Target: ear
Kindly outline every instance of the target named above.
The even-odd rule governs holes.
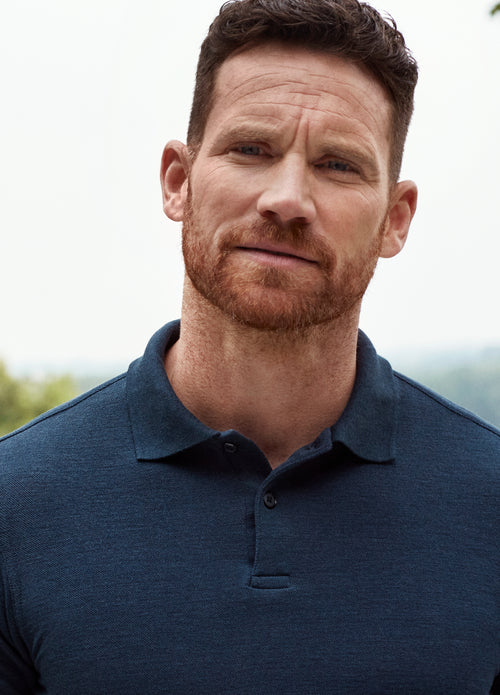
[[[182,221],[184,212],[184,207],[187,195],[190,160],[187,146],[178,141],[174,140],[167,143],[163,152],[161,164],[161,172],[160,176],[161,182],[163,202],[163,209],[166,215],[173,221]]]
[[[402,249],[406,241],[410,225],[416,209],[418,192],[415,183],[411,181],[403,181],[396,184],[392,191],[380,256],[385,258],[389,258],[398,254]]]

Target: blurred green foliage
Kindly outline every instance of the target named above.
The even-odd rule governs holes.
[[[73,379],[68,375],[49,377],[39,380],[28,378],[16,378],[9,373],[4,363],[0,361],[0,436],[14,430],[42,413],[61,403],[70,399],[76,395],[78,389]]]
[[[496,12],[500,12],[500,3],[498,3],[492,8],[491,13],[493,16]]]

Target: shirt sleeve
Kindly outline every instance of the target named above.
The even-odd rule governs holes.
[[[7,642],[3,633],[0,634],[0,692],[4,695],[32,695],[35,691],[35,680],[24,662],[13,646]]]
[[[35,691],[37,678],[35,669],[32,664],[27,650],[19,634],[15,623],[6,572],[5,550],[1,541],[2,537],[5,541],[4,529],[0,529],[0,691],[1,695],[32,695]]]
[[[494,682],[490,691],[490,695],[500,695],[500,673],[496,678]]]

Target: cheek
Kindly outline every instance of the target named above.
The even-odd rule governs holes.
[[[244,218],[250,220],[255,214],[256,205],[255,204],[256,196],[252,194],[249,186],[239,186],[236,180],[228,178],[208,176],[196,186],[193,181],[192,196],[192,204],[195,216],[200,223],[213,229],[232,227],[236,224],[241,224]]]
[[[379,245],[386,217],[386,209],[380,201],[376,204],[372,201],[368,201],[365,195],[344,196],[343,201],[337,200],[335,204],[322,211],[322,221],[321,225],[326,242],[331,249],[346,260],[354,261],[368,253],[372,253],[373,249]]]
[[[369,204],[363,196],[347,196],[343,199],[331,200],[322,208],[319,216],[322,221],[322,227],[340,241],[351,242],[355,243],[357,239],[361,240],[372,234],[379,226],[383,216],[380,208]]]

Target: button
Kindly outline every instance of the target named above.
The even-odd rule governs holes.
[[[277,500],[273,493],[271,492],[266,492],[264,495],[263,499],[265,506],[269,509],[273,509],[277,504]]]
[[[237,449],[237,447],[234,443],[230,442],[226,442],[224,445],[224,448],[227,453],[235,453]]]

